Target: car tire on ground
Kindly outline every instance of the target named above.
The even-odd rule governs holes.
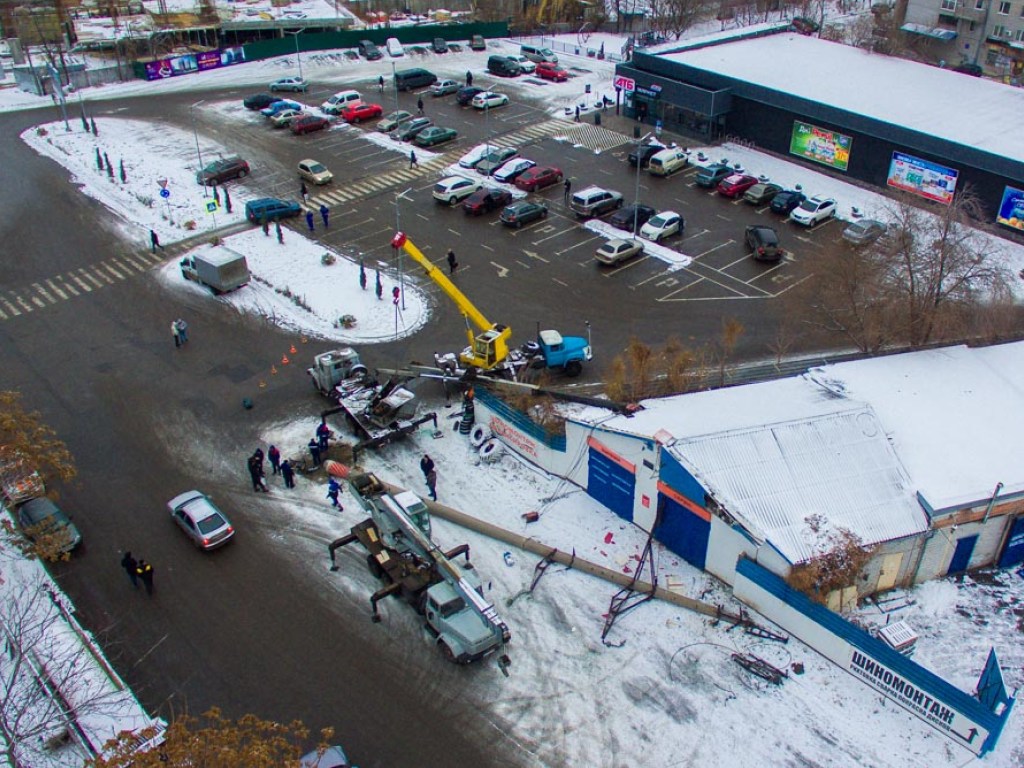
[[[240,179],[245,177],[247,175],[247,171],[243,169],[238,172],[236,178]]]
[[[476,424],[472,429],[470,433],[470,443],[475,448],[480,448],[492,435],[490,428],[484,424]]]
[[[478,454],[482,461],[489,463],[496,462],[504,452],[504,445],[497,440],[492,438],[484,443],[480,448]]]

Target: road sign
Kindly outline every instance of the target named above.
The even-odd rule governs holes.
[[[662,120],[656,120],[655,129],[656,136],[660,137],[662,131],[663,125]]]
[[[206,212],[211,214],[215,213],[218,207],[217,202],[213,201],[208,201],[206,204]]]
[[[157,179],[157,182],[161,189],[166,189],[168,182],[169,181],[165,178],[161,179]]]
[[[164,188],[162,189],[161,189],[159,194],[163,198],[169,198],[170,194],[169,190],[165,188]]]
[[[634,79],[622,76],[615,76],[614,81],[614,87],[629,92],[634,91],[636,84]]]

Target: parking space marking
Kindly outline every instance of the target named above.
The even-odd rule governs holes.
[[[557,278],[552,278],[553,281],[562,286],[568,288],[569,284]]]
[[[546,259],[545,259],[535,252],[523,248],[523,253],[527,256],[532,259],[538,260],[544,263],[551,263]]]
[[[518,259],[515,259],[516,263],[526,269],[530,269],[532,267],[531,266],[523,262]]]
[[[498,264],[497,262],[491,261],[490,263],[497,269],[499,278],[503,278],[507,276],[510,270],[502,265]]]
[[[553,234],[543,238],[539,240],[532,241],[531,244],[535,246],[559,236],[573,232],[577,231],[579,227],[572,226],[571,228],[563,230],[558,231]]]
[[[345,231],[356,227],[360,227],[372,223],[374,220],[373,216],[368,218],[362,221],[351,224],[332,230],[332,233],[340,233]]]
[[[595,235],[581,242],[559,251],[555,251],[556,255],[560,256],[570,251],[598,240],[603,239],[602,235]]]
[[[603,277],[608,278],[617,275],[625,270],[633,268],[647,261],[651,258],[647,253],[638,258],[630,260],[618,266],[606,270],[602,270],[598,273]],[[595,259],[588,259],[587,261],[579,262],[580,266],[587,266],[595,263]],[[627,286],[633,289],[634,286]]]

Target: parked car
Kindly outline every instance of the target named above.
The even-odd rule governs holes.
[[[289,126],[293,134],[300,135],[325,129],[329,126],[329,122],[326,118],[315,115],[307,115],[294,119]]]
[[[630,232],[638,231],[650,218],[656,214],[656,210],[648,205],[640,204],[631,204],[620,209],[607,218],[608,223],[612,226]]]
[[[570,201],[570,209],[580,218],[599,216],[623,206],[623,196],[619,192],[591,186],[573,194]]]
[[[528,192],[533,192],[561,182],[563,178],[563,173],[559,168],[552,166],[536,166],[529,169],[517,177],[514,182],[516,187]]]
[[[284,91],[297,92],[305,92],[308,88],[308,84],[302,77],[286,77],[274,81],[268,85],[270,92]]]
[[[512,199],[511,193],[507,190],[500,188],[489,188],[485,187],[471,194],[463,203],[463,208],[466,214],[479,215],[507,205]]]
[[[567,81],[569,77],[569,72],[560,67],[557,63],[546,62],[536,63],[535,73],[539,78],[560,82]]]
[[[38,471],[20,451],[9,445],[1,445],[0,450],[0,495],[10,506],[43,495],[45,491],[44,481]]]
[[[522,44],[520,52],[530,60],[536,63],[558,63],[558,58],[551,49],[530,44]]]
[[[302,110],[302,105],[293,101],[281,99],[260,110],[261,114],[269,118],[286,109]]]
[[[326,100],[320,107],[321,111],[331,115],[338,115],[342,110],[348,106],[362,102],[362,96],[357,90],[346,90],[337,93]]]
[[[498,168],[508,160],[518,154],[518,150],[513,147],[493,147],[475,166],[475,170],[480,173],[489,176]]]
[[[598,262],[605,265],[614,266],[642,254],[644,250],[644,246],[640,241],[632,239],[613,239],[607,241],[596,250],[595,255]]]
[[[753,185],[743,195],[744,200],[755,205],[764,205],[769,203],[783,189],[780,185],[768,182],[764,182]]]
[[[639,235],[656,243],[675,234],[680,234],[684,231],[685,221],[681,215],[672,211],[662,211],[649,219],[640,230]]]
[[[335,745],[329,747],[322,752],[318,749],[310,752],[302,757],[299,764],[299,768],[352,768],[344,751],[340,746]]]
[[[668,176],[686,167],[688,163],[688,152],[675,146],[662,149],[652,155],[648,161],[648,172],[655,176]]]
[[[458,135],[456,130],[448,127],[433,126],[429,126],[421,131],[415,136],[414,141],[418,146],[427,147],[433,146],[454,140]]]
[[[213,186],[232,179],[240,179],[250,174],[250,165],[240,157],[229,157],[212,162],[196,173],[196,182],[205,186]]]
[[[479,51],[486,50],[486,43],[485,38],[481,35],[472,35],[469,45],[470,49],[474,51]]]
[[[389,136],[394,140],[408,142],[412,141],[419,132],[432,125],[432,121],[428,118],[424,117],[417,117],[410,120],[400,123],[396,129],[390,132]]]
[[[265,221],[273,221],[281,219],[297,217],[302,213],[302,208],[296,203],[275,198],[262,198],[245,203],[246,217],[252,223],[259,224]]]
[[[723,179],[735,172],[729,165],[718,164],[713,164],[703,168],[695,175],[695,182],[698,186],[706,188],[715,188]]]
[[[508,95],[485,91],[474,96],[471,103],[474,108],[479,109],[488,109],[503,106],[509,104],[509,99]]]
[[[767,226],[752,225],[746,227],[745,236],[746,243],[751,250],[753,258],[757,260],[776,261],[782,258],[784,252],[780,246],[778,235],[775,229]]]
[[[641,168],[645,168],[649,165],[650,158],[663,149],[665,149],[664,145],[657,143],[650,143],[648,144],[643,144],[630,152],[627,158],[630,165],[635,167],[639,164]]]
[[[852,223],[843,230],[842,235],[843,239],[857,246],[861,246],[869,244],[877,240],[885,234],[887,230],[887,225],[883,222],[871,219],[862,219]]]
[[[473,179],[462,176],[452,176],[443,179],[435,184],[432,194],[436,201],[450,205],[454,205],[482,188],[483,182],[478,179]]]
[[[366,58],[369,61],[378,60],[383,58],[383,54],[377,46],[376,44],[368,40],[363,40],[358,43],[357,49],[359,54]]]
[[[800,190],[784,190],[775,195],[770,204],[770,208],[772,212],[782,214],[788,214],[803,202],[807,198]]]
[[[44,496],[30,499],[17,507],[17,519],[24,533],[32,542],[43,543],[43,548],[48,551],[52,549],[62,554],[69,553],[81,544],[83,538],[77,528],[68,517],[53,501]]]
[[[791,220],[804,226],[812,226],[835,216],[837,204],[835,200],[821,196],[815,196],[804,201],[790,213]]]
[[[975,77],[982,77],[984,74],[984,69],[980,65],[968,62],[963,62],[952,67],[953,71]]]
[[[804,35],[810,35],[819,30],[819,24],[812,19],[805,17],[794,17],[791,21],[791,25],[794,30]]]
[[[475,96],[484,92],[484,89],[476,86],[465,86],[456,91],[456,101],[461,106],[466,106],[470,104]]]
[[[269,106],[275,102],[281,100],[281,97],[275,96],[265,93],[260,93],[243,99],[243,106],[249,110],[261,110]]]
[[[500,220],[505,224],[519,229],[525,224],[535,220],[547,218],[548,208],[544,203],[528,200],[521,200],[512,203],[503,209],[500,215]]]
[[[298,163],[298,175],[303,179],[317,185],[322,185],[330,182],[333,178],[331,171],[318,161],[311,159],[304,159]]]
[[[271,118],[270,119],[274,128],[284,128],[288,127],[294,118],[301,116],[304,114],[301,110],[287,109],[278,113]]]
[[[505,162],[497,169],[492,174],[494,179],[502,183],[513,183],[518,176],[537,164],[533,161],[525,158],[517,157],[513,157]]]
[[[741,196],[758,182],[757,178],[751,175],[738,173],[728,176],[719,183],[717,187],[718,194],[724,197],[735,199]]]
[[[413,115],[410,112],[402,110],[396,110],[385,116],[377,125],[377,130],[388,133],[395,129],[402,123],[412,119]]]
[[[432,46],[435,54],[444,54],[448,52],[448,45],[446,41],[442,38],[438,37],[439,38],[434,38]]]
[[[416,88],[420,88],[430,86],[436,82],[439,78],[433,73],[428,70],[421,68],[412,68],[414,69],[401,70],[397,71],[394,76],[394,80],[395,86],[398,91],[406,91]]]
[[[386,40],[385,46],[388,54],[393,58],[404,57],[405,53],[404,49],[400,41],[396,37],[391,37]]]
[[[360,123],[365,120],[368,120],[380,117],[384,113],[380,104],[367,104],[358,102],[346,106],[341,112],[342,119],[349,123]]]
[[[205,550],[210,550],[224,545],[235,535],[235,530],[226,516],[216,506],[209,497],[198,491],[194,490],[179,495],[170,500],[167,505],[173,520],[185,533],[195,545]]]
[[[430,92],[433,97],[439,97],[458,92],[461,87],[458,81],[448,79],[438,81],[431,86]]]
[[[509,55],[508,58],[518,64],[522,73],[527,74],[532,74],[536,71],[537,65],[525,56],[521,55]]]

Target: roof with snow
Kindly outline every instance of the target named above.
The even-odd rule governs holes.
[[[820,512],[832,525],[849,529],[869,545],[921,532],[929,527],[927,517],[915,494],[932,510],[988,501],[998,481],[1003,483],[1002,494],[1024,493],[1024,383],[1024,342],[973,349],[960,346],[823,366],[798,377],[647,401],[636,415],[611,417],[598,409],[586,410],[573,419],[609,430],[659,440],[752,533],[772,543],[791,562],[801,562],[814,554],[815,538],[806,527],[805,518]]]
[[[903,59],[871,53],[855,47],[788,32],[663,54],[662,58],[726,76],[906,128],[1014,160],[1024,161],[1024,132],[1019,130],[1019,116],[1024,110],[1024,90]],[[869,83],[884,84],[883,88],[863,87]]]

